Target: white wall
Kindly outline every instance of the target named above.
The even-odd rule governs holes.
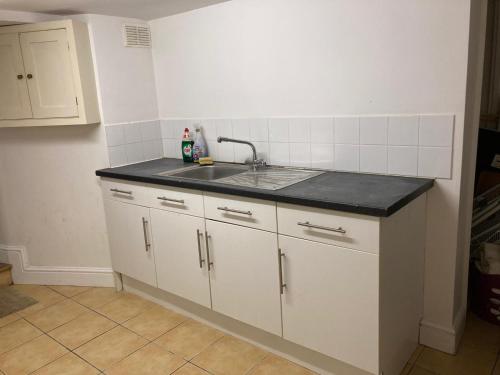
[[[448,351],[454,351],[454,307],[459,205],[468,49],[469,0],[386,0],[382,1],[276,0],[234,0],[229,2],[166,18],[151,21],[153,41],[153,56],[157,86],[160,118],[245,118],[285,116],[313,116],[449,113],[455,114],[455,128],[452,179],[437,181],[428,198],[428,215],[423,342]]]

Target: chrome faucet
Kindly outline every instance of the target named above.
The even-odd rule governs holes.
[[[245,144],[251,147],[253,155],[253,159],[251,164],[254,171],[258,169],[259,168],[264,167],[266,166],[266,162],[262,159],[258,159],[256,149],[254,145],[250,142],[248,141],[230,138],[222,137],[218,137],[217,140],[218,143],[227,142],[237,143],[241,144]]]

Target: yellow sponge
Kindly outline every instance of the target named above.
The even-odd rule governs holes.
[[[199,164],[202,165],[212,165],[214,164],[213,159],[209,156],[207,157],[203,157],[199,158]]]

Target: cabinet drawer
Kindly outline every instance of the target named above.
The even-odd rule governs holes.
[[[205,209],[205,217],[211,219],[240,225],[276,232],[276,203],[256,199],[230,196],[221,194],[209,193],[205,193],[204,197]]]
[[[155,186],[147,189],[148,199],[149,199],[148,204],[149,207],[155,208],[202,217],[204,216],[203,197],[202,193],[194,190],[170,187],[159,187]]]
[[[124,202],[145,206],[147,206],[150,200],[148,196],[148,188],[143,184],[106,178],[101,178],[101,185],[104,197]]]
[[[286,235],[339,246],[363,251],[378,254],[379,250],[379,218],[328,210],[278,203],[277,211],[278,221],[278,233]]]

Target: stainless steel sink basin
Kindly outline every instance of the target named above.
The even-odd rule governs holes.
[[[244,166],[221,164],[218,164],[210,166],[196,166],[185,168],[179,170],[169,171],[158,173],[158,175],[199,180],[203,180],[210,181],[219,179],[231,176],[248,171],[248,167]]]

